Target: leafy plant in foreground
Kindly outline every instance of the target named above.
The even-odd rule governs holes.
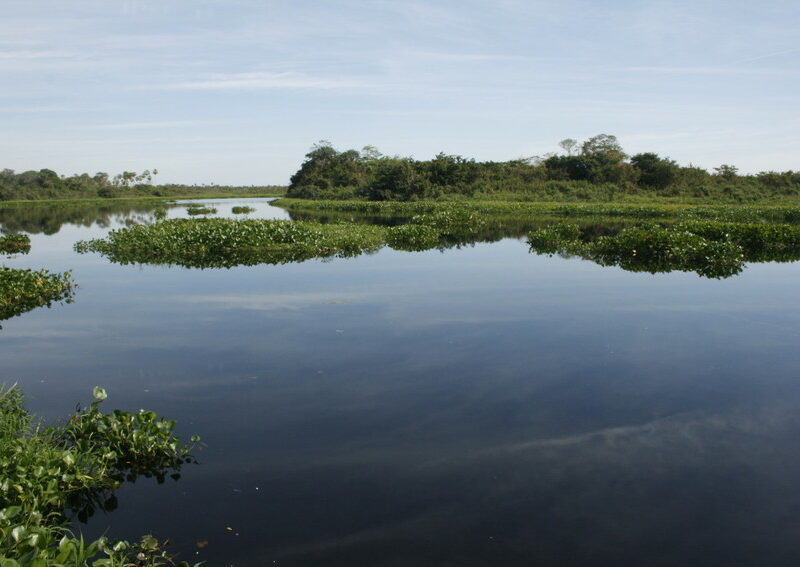
[[[17,387],[0,387],[0,559],[0,566],[36,567],[51,565],[109,567],[175,565],[153,536],[145,536],[139,543],[109,542],[105,537],[88,543],[68,529],[70,518],[87,518],[99,505],[108,510],[116,504],[113,493],[124,481],[133,481],[139,476],[154,476],[162,483],[167,474],[176,478],[182,465],[194,461],[189,446],[183,445],[173,433],[175,423],[143,410],[132,414],[117,410],[110,414],[103,413],[98,406],[107,397],[103,388],[94,388],[92,404],[85,411],[79,408],[63,426],[44,428],[23,408],[23,396]]]

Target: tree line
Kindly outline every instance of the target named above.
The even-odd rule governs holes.
[[[158,173],[158,169],[146,170],[141,173],[126,171],[114,176],[101,172],[91,175],[86,173],[69,176],[60,175],[50,169],[33,170],[17,173],[11,169],[2,169],[0,173],[0,201],[19,200],[104,198],[127,197],[158,197],[198,195],[221,192],[283,192],[284,188],[271,186],[257,187],[239,187],[212,185],[154,184],[154,178]]]
[[[298,198],[327,199],[410,200],[459,196],[534,200],[601,200],[661,198],[679,198],[739,202],[762,200],[777,200],[800,195],[800,172],[762,172],[755,175],[740,175],[736,166],[724,164],[709,172],[693,165],[681,166],[669,158],[650,152],[627,155],[614,135],[600,134],[581,143],[573,139],[562,140],[559,144],[562,152],[539,157],[497,162],[480,162],[460,156],[441,153],[430,160],[417,160],[407,157],[385,156],[371,146],[358,150],[337,151],[329,142],[323,141],[312,147],[298,171],[293,176],[286,196]]]

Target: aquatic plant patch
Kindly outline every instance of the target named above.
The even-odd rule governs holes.
[[[60,273],[52,273],[46,270],[17,269],[4,266],[0,266],[0,320],[5,320],[42,306],[49,307],[55,303],[61,302],[72,303],[76,285],[72,280],[70,272]]]
[[[0,558],[3,566],[32,567],[48,566],[81,567],[89,565],[105,567],[176,565],[154,537],[145,535],[139,543],[111,542],[104,537],[90,543],[67,529],[71,518],[86,518],[98,510],[110,510],[116,506],[115,490],[125,481],[134,481],[138,476],[154,477],[161,483],[168,475],[176,479],[183,464],[195,462],[191,454],[192,445],[185,445],[173,434],[175,423],[148,411],[103,413],[99,406],[107,395],[101,387],[93,390],[94,401],[85,409],[78,408],[65,424],[55,427],[44,427],[24,409],[22,395],[18,388],[0,386]]]
[[[255,212],[256,209],[252,207],[246,206],[233,206],[232,209],[232,213],[235,214],[248,214],[254,212]]]
[[[217,209],[213,207],[207,207],[201,206],[191,205],[186,208],[187,214],[191,216],[208,215],[217,213]]]
[[[409,251],[421,251],[436,247],[440,240],[441,236],[437,230],[427,225],[413,224],[407,224],[388,228],[387,234],[387,243],[393,249]]]
[[[606,235],[593,238],[581,232],[576,225],[558,224],[531,232],[527,238],[531,251],[540,254],[556,254],[573,255],[594,261],[601,265],[615,265],[629,271],[644,271],[652,273],[676,271],[689,271],[708,278],[726,278],[741,272],[745,256],[742,246],[727,238],[714,239],[692,232],[680,224],[666,227],[655,224],[626,228],[614,235]]]
[[[74,248],[79,252],[97,252],[118,263],[139,263],[170,264],[188,267],[226,267],[264,263],[285,263],[318,257],[351,256],[377,249],[385,243],[386,231],[385,227],[339,223],[325,224],[295,221],[252,219],[172,219],[150,225],[133,226],[109,232],[107,238],[78,242]]]
[[[0,253],[11,254],[27,254],[30,250],[30,238],[26,235],[11,234],[13,235],[0,236]]]

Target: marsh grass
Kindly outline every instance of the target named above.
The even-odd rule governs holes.
[[[231,213],[238,215],[243,214],[245,215],[250,213],[255,212],[255,208],[247,206],[233,206]]]
[[[89,543],[67,529],[72,518],[85,519],[97,510],[110,510],[117,506],[114,491],[125,481],[134,481],[138,476],[153,477],[162,483],[168,475],[176,479],[183,464],[195,462],[190,453],[191,446],[183,445],[173,433],[175,423],[148,411],[103,413],[99,406],[107,396],[103,388],[94,388],[92,402],[88,408],[78,408],[65,424],[54,427],[45,427],[24,409],[22,392],[17,388],[0,386],[0,555],[3,567],[42,567],[53,565],[68,567],[122,567],[176,565],[155,538],[146,535],[139,543],[109,542],[105,537]]]

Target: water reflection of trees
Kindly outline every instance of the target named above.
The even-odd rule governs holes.
[[[64,225],[71,225],[87,227],[96,226],[105,228],[115,224],[145,223],[154,221],[156,210],[179,205],[166,204],[162,202],[152,203],[75,203],[43,204],[33,203],[22,206],[0,207],[0,231],[7,234],[22,232],[33,234],[57,234]]]

